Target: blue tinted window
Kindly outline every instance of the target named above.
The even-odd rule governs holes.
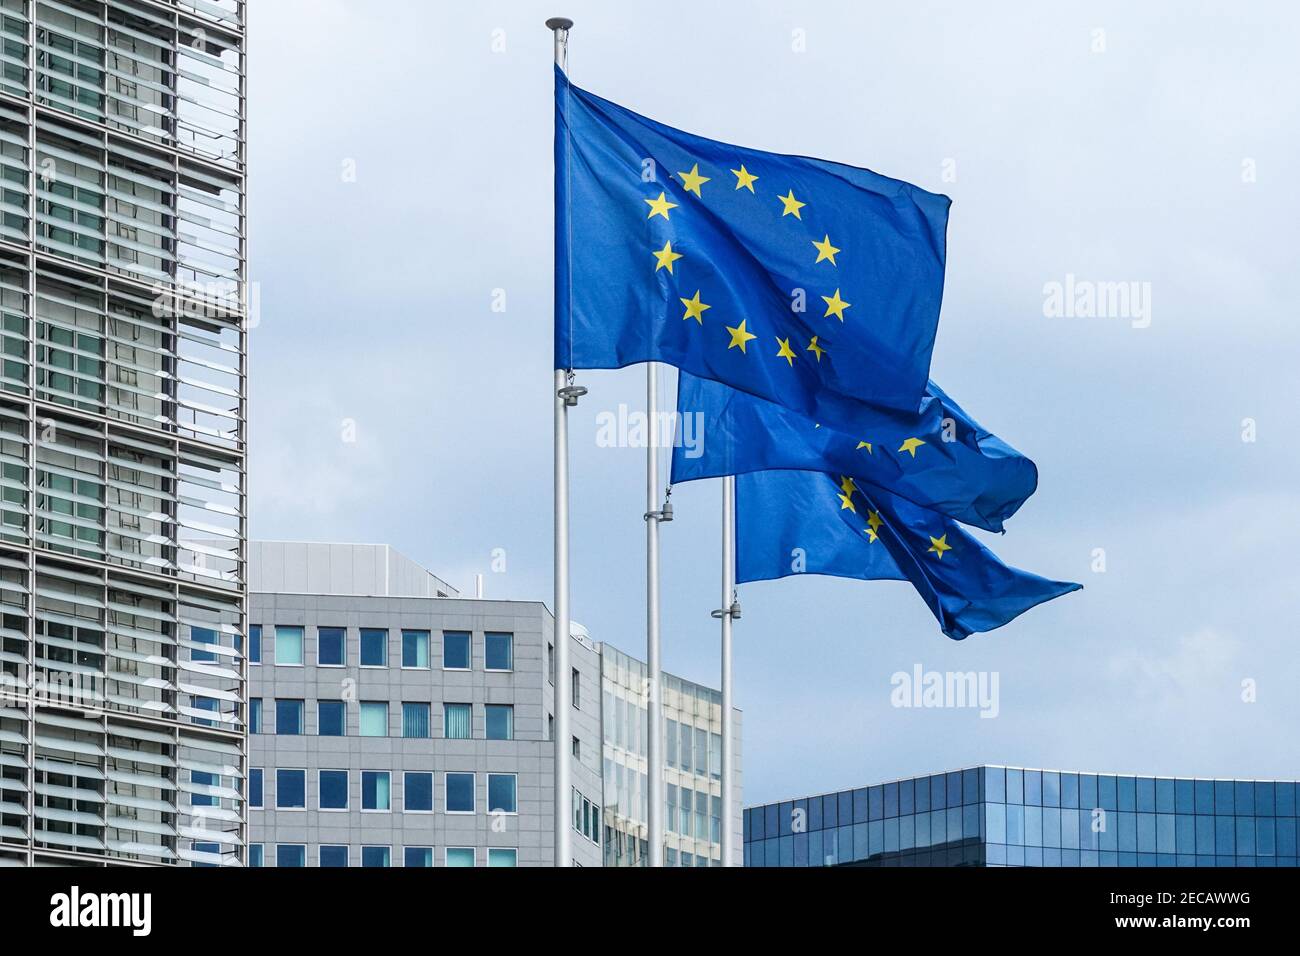
[[[1156,808],[1155,795],[1155,779],[1148,777],[1141,777],[1136,780],[1137,802],[1136,809],[1142,812],[1154,812]]]
[[[913,778],[914,791],[915,809],[918,813],[930,810],[930,795],[928,778],[918,778]]]
[[[263,844],[250,844],[248,850],[248,863],[249,867],[259,868],[264,866],[264,848]]]
[[[1259,818],[1252,821],[1256,827],[1255,838],[1256,843],[1255,852],[1260,856],[1271,857],[1275,855],[1276,847],[1275,819],[1270,818]]]
[[[1136,785],[1136,778],[1129,776],[1117,777],[1117,788],[1118,808],[1122,811],[1133,811],[1137,810]]]
[[[253,808],[261,808],[263,804],[263,789],[263,768],[253,768],[249,770],[248,787],[248,794],[249,806]]]
[[[1254,786],[1254,796],[1255,814],[1259,816],[1273,816],[1275,811],[1275,795],[1274,784],[1270,782],[1256,782]]]
[[[1211,815],[1196,815],[1195,820],[1195,845],[1197,854],[1213,854],[1215,850],[1215,817]]]
[[[444,632],[443,637],[444,646],[443,663],[444,669],[462,669],[467,670],[471,667],[470,652],[471,635],[467,632]]]
[[[305,808],[305,770],[294,770],[278,769],[276,773],[276,807],[282,809],[290,809]]]
[[[496,812],[517,813],[517,776],[512,773],[488,773],[487,778],[487,786],[488,808],[489,813]],[[698,799],[701,794],[697,794],[697,817],[699,804]]]
[[[899,814],[904,815],[913,813],[915,808],[914,803],[914,784],[912,778],[899,782]]]
[[[883,804],[884,816],[887,818],[897,817],[899,812],[898,799],[898,787],[897,783],[886,783],[883,788]]]
[[[250,663],[256,664],[260,664],[262,660],[262,629],[261,625],[249,625],[249,635],[248,658]]]
[[[190,771],[191,783],[202,786],[211,787],[220,784],[217,775],[200,771]],[[190,794],[190,802],[192,806],[217,806],[217,801],[216,797],[198,792]]]
[[[360,666],[372,666],[381,667],[387,665],[387,645],[388,633],[386,629],[360,628]]]
[[[415,772],[406,772],[404,777],[405,811],[433,811],[433,773]]]
[[[508,671],[513,669],[513,635],[509,633],[502,633],[486,632],[485,637],[485,669],[490,670]]]
[[[806,799],[808,818],[808,828],[810,831],[821,830],[824,824],[822,810],[822,800],[820,796]],[[773,831],[769,830],[767,834],[769,838],[776,835]]]
[[[1215,815],[1215,853],[1222,855],[1230,855],[1235,853],[1236,839],[1235,817]]]
[[[318,639],[318,664],[322,666],[343,666],[345,662],[345,629],[340,627],[319,627],[317,631]]]
[[[837,798],[838,808],[838,823],[841,827],[852,823],[852,816],[853,812],[852,803],[852,791],[845,791],[838,794]]]
[[[1079,778],[1080,791],[1079,796],[1079,807],[1086,809],[1094,809],[1098,807],[1098,788],[1096,775],[1090,774],[1081,774]]]
[[[838,827],[838,804],[836,795],[831,794],[822,796],[823,829],[830,829]]]
[[[1061,807],[1066,808],[1077,808],[1079,804],[1079,779],[1077,774],[1064,772],[1061,776]]]
[[[1234,787],[1235,813],[1244,816],[1255,814],[1254,799],[1254,786],[1252,782],[1246,781],[1236,781]]]
[[[205,628],[191,627],[190,632],[192,642],[200,644],[218,644],[216,631]],[[198,662],[215,662],[218,656],[213,653],[192,648],[190,660]]]
[[[430,737],[430,704],[422,702],[402,702],[402,737],[420,739]],[[489,709],[495,705],[488,705]]]
[[[348,772],[344,770],[321,770],[319,777],[319,803],[322,810],[346,809],[348,805]]]
[[[1175,809],[1175,780],[1162,778],[1156,781],[1156,809],[1163,813],[1173,813]]]
[[[1275,812],[1277,816],[1294,816],[1296,812],[1296,784],[1291,782],[1280,782],[1275,784]]]
[[[329,868],[348,867],[348,846],[323,845],[319,849],[319,866],[323,868]]]
[[[1195,801],[1193,781],[1188,779],[1177,779],[1175,783],[1175,800],[1177,812],[1181,814],[1190,814],[1195,812]]]
[[[967,804],[979,803],[979,768],[972,768],[962,771],[962,803]]]
[[[276,735],[299,735],[303,733],[303,712],[304,702],[299,700],[276,699]]]
[[[1006,802],[1006,776],[1004,768],[998,767],[987,767],[985,771],[985,779],[986,801],[998,803]]]
[[[298,844],[288,845],[282,844],[277,846],[276,867],[293,867],[298,868],[305,867],[305,846]]]
[[[1042,772],[1037,770],[1024,770],[1024,801],[1027,806],[1042,805]]]
[[[951,808],[959,806],[962,801],[962,775],[960,771],[956,771],[946,774],[947,807]]]
[[[884,807],[884,788],[880,786],[873,786],[868,789],[868,820],[879,820],[883,818],[885,814]]]
[[[763,829],[764,839],[770,839],[776,836],[779,828],[778,819],[778,806],[775,804],[770,804],[763,808],[764,818]]]
[[[263,703],[262,698],[251,698],[249,701],[249,732],[253,734],[258,734],[262,733],[262,709]]]
[[[422,630],[404,630],[402,632],[402,666],[406,668],[429,668],[429,632]]]
[[[433,866],[432,857],[432,847],[405,847],[403,861],[405,867],[418,867],[425,868]]]
[[[1194,784],[1195,796],[1195,813],[1200,814],[1214,814],[1215,807],[1213,782],[1206,780],[1196,780]]]
[[[474,773],[446,773],[446,790],[447,812],[474,812],[475,808],[474,789]]]
[[[1256,851],[1255,844],[1255,818],[1246,816],[1237,816],[1236,821],[1236,848],[1235,852],[1239,855],[1254,855]]]
[[[864,824],[869,818],[869,809],[868,790],[865,788],[861,788],[854,791],[853,796],[853,819],[855,823],[863,822]]]
[[[361,867],[388,867],[390,863],[390,848],[379,846],[362,846]]]
[[[513,706],[502,704],[486,704],[485,709],[485,722],[486,738],[490,740],[513,740]]]
[[[1060,805],[1060,776],[1058,772],[1050,771],[1044,771],[1042,775],[1043,791],[1043,804],[1047,806],[1056,807]]]
[[[1097,806],[1108,811],[1117,810],[1117,782],[1115,777],[1110,775],[1099,775],[1097,778],[1098,800]]]
[[[929,777],[930,793],[930,804],[932,810],[944,809],[947,805],[945,787],[945,778],[942,774]]]
[[[391,774],[387,771],[362,771],[361,778],[362,810],[389,811],[391,807]]]
[[[346,712],[346,704],[342,701],[318,700],[318,736],[345,736]]]
[[[1156,852],[1156,814],[1147,812],[1139,812],[1137,816],[1137,837],[1138,841],[1137,848],[1139,852]]]
[[[1215,810],[1216,814],[1234,814],[1234,787],[1232,781],[1214,781]],[[1218,853],[1224,853],[1221,847]]]

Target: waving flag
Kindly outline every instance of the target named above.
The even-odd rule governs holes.
[[[647,361],[663,362],[802,412],[821,422],[850,428],[869,405],[914,412],[925,390],[943,287],[948,198],[858,167],[728,145],[670,128],[571,85],[560,70],[556,70],[556,369],[615,368]]]
[[[809,572],[867,580],[908,580],[926,602],[945,635],[957,640],[1002,626],[1034,606],[1080,588],[1079,584],[1052,581],[1008,566],[953,521],[888,492],[862,489],[852,477],[786,470],[749,473],[736,478],[736,564],[738,584]]]
[[[1036,489],[1038,475],[1034,463],[980,426],[936,385],[930,382],[918,412],[906,413],[875,409],[862,414],[853,433],[817,424],[786,408],[684,372],[679,376],[677,408],[680,416],[698,416],[692,423],[693,445],[673,448],[672,482],[773,469],[818,470],[855,475],[864,487],[879,488],[967,524],[992,531],[1003,531],[1003,524]]]

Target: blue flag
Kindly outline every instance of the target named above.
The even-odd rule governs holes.
[[[781,406],[683,372],[679,376],[677,410],[693,439],[690,445],[675,443],[672,462],[672,482],[774,469],[817,470],[854,475],[864,487],[879,488],[970,525],[1001,532],[1004,523],[1036,489],[1038,475],[1035,464],[975,422],[935,384],[930,382],[918,412],[907,413],[878,409],[863,414],[852,434],[816,423]]]
[[[556,190],[555,363],[557,368],[616,368],[647,361],[663,362],[808,414],[818,421],[850,426],[868,405],[915,411],[926,387],[943,286],[949,199],[858,167],[734,146],[672,129],[569,84],[556,70]]]
[[[957,640],[1002,626],[1033,606],[1082,587],[1073,583],[1052,581],[1006,565],[953,521],[887,492],[863,489],[850,477],[787,470],[749,473],[736,478],[736,566],[738,583],[777,578],[804,572],[870,580],[909,580],[918,591],[948,637]]]

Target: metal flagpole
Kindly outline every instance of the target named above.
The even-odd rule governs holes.
[[[721,829],[722,867],[733,867],[734,839],[733,781],[734,765],[734,736],[732,689],[732,621],[740,615],[739,603],[735,599],[734,508],[735,476],[725,476],[722,480],[722,601],[720,617],[721,631],[721,704],[722,739],[721,796],[722,800]]]
[[[646,488],[647,566],[647,721],[648,725],[647,770],[648,785],[647,804],[647,822],[649,849],[649,867],[663,866],[663,813],[665,796],[662,745],[659,569],[659,525],[661,520],[671,520],[671,510],[667,504],[660,508],[658,485],[658,428],[657,363],[651,362],[647,364],[647,484]]]
[[[554,866],[566,867],[572,864],[570,835],[571,817],[571,801],[570,710],[571,706],[569,540],[568,408],[577,404],[578,398],[587,390],[572,384],[572,373],[558,368],[554,374],[554,605],[555,620],[554,647],[555,672],[553,676],[554,700]],[[567,40],[573,22],[565,17],[546,20],[546,26],[553,31],[555,64],[562,70],[567,67]]]

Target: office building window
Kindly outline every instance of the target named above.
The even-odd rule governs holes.
[[[281,666],[301,666],[303,662],[303,628],[299,626],[286,626],[276,625],[275,630],[275,664]]]
[[[262,768],[250,768],[248,782],[248,800],[250,808],[263,808],[264,772]]]
[[[433,852],[432,847],[405,847],[403,858],[405,867],[431,868],[433,864]]]
[[[485,634],[485,669],[491,671],[509,671],[513,669],[513,633],[489,632]]]
[[[360,735],[364,737],[384,737],[388,735],[388,702],[367,702],[363,701],[360,705]]]
[[[262,708],[263,702],[262,698],[250,698],[249,703],[249,733],[254,734],[258,734],[262,733]]]
[[[513,773],[487,773],[488,812],[493,813],[497,812],[512,814],[517,813],[517,775]]]
[[[554,714],[547,714],[547,741],[554,741]]]
[[[340,667],[346,665],[346,648],[345,628],[339,627],[317,627],[318,641],[317,645],[318,659],[318,665],[324,667]]]
[[[306,770],[276,769],[276,809],[305,809],[305,788]]]
[[[303,721],[304,701],[299,699],[276,699],[276,735],[301,735],[303,731]]]
[[[580,691],[580,674],[577,668],[573,668],[571,674],[571,689],[572,707],[580,709],[581,696]]]
[[[513,705],[495,704],[486,704],[485,711],[486,738],[490,740],[510,740],[514,739],[513,730]]]
[[[215,774],[199,771],[190,771],[190,783],[202,787],[212,787],[219,784],[219,779]],[[217,799],[210,794],[195,791],[190,794],[190,806],[212,807],[217,805]]]
[[[487,863],[488,867],[507,867],[512,868],[517,867],[517,849],[495,848],[489,848],[487,852]]]
[[[433,812],[433,774],[429,772],[405,772],[404,777],[404,811],[409,812]]]
[[[676,768],[678,764],[678,722],[669,717],[666,721],[666,728],[664,738],[666,754],[666,763],[669,768]]]
[[[300,868],[305,867],[305,845],[299,844],[278,844],[276,850],[276,867],[291,867]]]
[[[344,810],[348,809],[349,787],[349,775],[347,770],[319,770],[319,805],[321,810]]]
[[[319,849],[319,867],[324,868],[341,868],[349,866],[349,850],[348,846],[332,845],[322,845]]]
[[[346,705],[344,701],[338,700],[318,700],[318,736],[346,736]]]
[[[386,629],[360,628],[360,663],[362,667],[387,667],[387,653],[388,633]]]
[[[251,868],[259,868],[264,867],[264,844],[250,844],[248,848],[248,866]]]
[[[391,810],[390,797],[390,773],[386,771],[362,771],[362,811],[370,811],[385,812]]]
[[[402,707],[402,737],[407,738],[430,738],[430,707],[429,703],[411,702],[403,702]]]
[[[195,644],[218,644],[216,632],[210,629],[191,626],[190,631],[191,642]],[[195,648],[190,648],[190,660],[198,662],[216,662],[217,656],[213,653]]]
[[[469,739],[471,735],[471,722],[472,714],[471,705],[466,703],[444,703],[444,738],[449,739]]]
[[[553,685],[555,682],[555,668],[554,645],[548,642],[547,647],[547,667],[548,681]]]
[[[573,735],[571,742],[571,752],[573,757],[580,759],[581,757],[581,746],[579,738]]]
[[[445,866],[450,867],[475,867],[475,849],[471,847],[448,847],[445,852]]]
[[[256,664],[260,665],[262,662],[262,629],[261,625],[249,625],[249,635],[248,658],[250,664]]]
[[[361,863],[362,867],[390,867],[390,847],[384,846],[362,846]]]
[[[469,632],[444,632],[443,637],[444,643],[443,668],[449,670],[468,670],[471,666],[471,636]]]
[[[475,813],[475,777],[474,773],[450,772],[445,774],[446,797],[447,813]]]
[[[720,734],[716,734],[710,733],[709,737],[710,747],[710,773],[712,778],[716,780],[721,780],[722,750],[722,739]]]
[[[402,630],[402,667],[409,668],[423,669],[429,667],[429,632],[424,630]]]

